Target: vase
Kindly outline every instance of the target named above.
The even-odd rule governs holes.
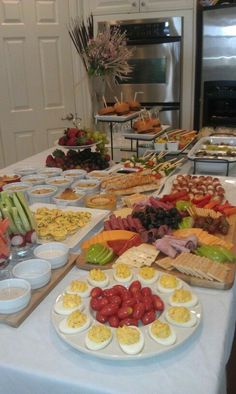
[[[104,77],[100,76],[91,76],[89,79],[89,83],[90,93],[92,108],[92,115],[93,119],[96,114],[97,114],[99,109],[100,109],[104,106],[103,99],[103,98],[105,94],[106,81]]]

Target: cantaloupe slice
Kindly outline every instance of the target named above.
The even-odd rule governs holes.
[[[225,247],[230,250],[232,249],[233,245],[234,244],[230,242],[216,236],[208,233],[208,232],[198,228],[191,228],[187,229],[179,229],[173,232],[173,235],[178,237],[186,237],[190,236],[194,234],[198,239],[199,243],[204,245],[220,245]]]
[[[81,245],[81,249],[86,249],[93,244],[98,243],[106,243],[107,241],[118,240],[122,239],[123,240],[128,240],[137,234],[134,232],[123,230],[112,230],[110,231],[103,231],[100,233],[92,237],[88,240],[85,240]]]

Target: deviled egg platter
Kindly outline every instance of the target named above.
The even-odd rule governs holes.
[[[80,351],[97,357],[116,360],[145,359],[172,350],[187,340],[195,331],[201,320],[201,305],[197,296],[187,284],[173,275],[160,272],[150,267],[143,267],[138,269],[122,263],[115,265],[113,269],[102,270],[98,266],[81,275],[77,274],[65,287],[64,291],[57,297],[52,310],[52,322],[59,336],[71,346]]]

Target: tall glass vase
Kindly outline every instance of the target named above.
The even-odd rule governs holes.
[[[105,93],[106,81],[104,77],[100,76],[92,76],[90,77],[89,78],[89,83],[90,93],[92,108],[92,112],[91,114],[94,121],[94,117],[98,112],[98,110],[102,108],[104,106],[103,101],[103,97]]]

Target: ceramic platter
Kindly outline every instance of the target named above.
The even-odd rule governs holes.
[[[87,212],[91,213],[91,218],[89,222],[85,226],[80,229],[74,234],[69,236],[62,242],[70,248],[75,248],[79,243],[90,231],[94,229],[94,227],[107,217],[110,212],[109,210],[93,209],[81,207],[74,207],[70,206],[64,207],[60,206],[60,207],[54,204],[39,203],[35,203],[30,206],[31,211],[34,212],[39,208],[58,209],[64,211],[83,212]],[[40,244],[51,242],[52,241],[43,240],[39,238],[37,241]]]
[[[95,115],[95,119],[96,121],[109,122],[115,122],[119,123],[120,122],[125,122],[134,119],[138,117],[141,111],[137,111],[135,112],[131,112],[125,115],[118,115],[114,114],[112,115]]]
[[[236,204],[236,178],[232,177],[217,176],[217,177],[225,190],[225,199],[230,201],[230,203],[235,204]],[[171,175],[167,180],[165,184],[164,188],[161,193],[162,195],[171,193],[171,189],[173,184],[173,182],[176,178],[177,175]],[[189,174],[179,174],[185,176]],[[206,175],[204,174],[204,176],[208,176]],[[210,176],[214,177],[213,175]]]
[[[90,148],[97,146],[100,142],[98,142],[91,144],[87,145],[73,146],[69,146],[59,145],[57,141],[56,143],[57,147],[61,149],[63,148],[69,150],[76,150],[78,151]]]
[[[161,125],[162,129],[160,131],[151,133],[138,133],[133,129],[129,129],[129,130],[124,132],[123,135],[126,139],[133,139],[145,141],[152,141],[159,136],[160,136],[171,126],[167,125]]]
[[[159,344],[151,338],[148,332],[149,325],[143,326],[138,326],[143,333],[145,342],[144,347],[140,353],[136,355],[129,355],[123,352],[119,346],[116,337],[115,328],[111,328],[112,332],[112,341],[104,348],[97,351],[92,351],[87,348],[85,344],[85,338],[87,330],[74,334],[63,334],[59,329],[59,324],[65,317],[56,313],[53,306],[51,315],[52,323],[57,333],[64,342],[83,353],[86,353],[99,358],[114,360],[140,360],[160,355],[174,349],[182,344],[190,338],[198,327],[202,319],[202,309],[198,299],[198,302],[196,306],[189,308],[196,317],[196,323],[194,327],[190,328],[179,327],[171,325],[172,329],[175,331],[177,338],[176,342],[172,345],[168,346],[164,346]],[[168,302],[170,295],[159,292],[156,287],[156,283],[148,285],[154,294],[158,294],[162,299],[164,301],[165,307],[164,311],[159,318],[160,320],[165,321],[165,313],[168,307],[170,306]],[[86,298],[83,298],[84,310],[91,318],[91,324],[96,321],[93,316],[93,312],[91,312],[89,305],[90,297]],[[107,288],[119,283],[113,279],[113,269],[105,271],[109,277],[109,283]],[[131,282],[137,279],[137,271],[133,268],[133,277]],[[180,281],[185,289],[191,289],[184,281],[180,280]],[[57,299],[58,300],[62,295],[60,294]],[[162,273],[158,271],[160,276]],[[84,277],[80,279],[84,280]]]

